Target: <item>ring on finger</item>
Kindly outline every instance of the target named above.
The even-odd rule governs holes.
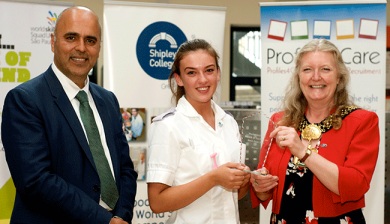
[[[255,180],[254,184],[257,186],[259,185]]]
[[[285,141],[286,140],[286,136],[283,136],[282,139],[282,141]]]

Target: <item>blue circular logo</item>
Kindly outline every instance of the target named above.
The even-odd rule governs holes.
[[[137,58],[139,63],[142,68],[147,74],[153,78],[161,80],[167,80],[169,76],[178,47],[187,40],[185,34],[175,25],[171,23],[167,22],[156,22],[146,27],[141,33],[137,41],[136,50]]]

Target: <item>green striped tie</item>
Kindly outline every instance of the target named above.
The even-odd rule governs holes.
[[[79,91],[75,98],[80,102],[80,116],[87,134],[89,145],[98,173],[100,181],[101,187],[101,198],[110,208],[114,209],[117,202],[119,196],[115,181],[112,175],[107,158],[105,155],[100,136],[95,120],[92,110],[89,105],[87,93],[83,91]]]

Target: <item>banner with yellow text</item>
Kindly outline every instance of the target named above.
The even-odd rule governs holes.
[[[42,1],[26,2],[20,1],[16,2],[8,1],[0,1],[0,116],[3,108],[4,99],[8,91],[20,84],[29,80],[39,75],[45,71],[53,61],[53,55],[50,44],[50,36],[53,31],[57,16],[66,8],[73,5],[72,3]],[[9,172],[5,157],[3,146],[0,139],[0,220],[5,220],[10,219],[14,201],[15,193],[15,188]]]

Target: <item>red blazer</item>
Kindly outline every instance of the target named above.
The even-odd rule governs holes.
[[[339,130],[332,129],[322,135],[319,154],[328,160],[338,165],[339,173],[339,177],[338,181],[340,196],[335,194],[330,191],[313,175],[313,190],[312,195],[314,216],[319,217],[334,217],[361,208],[365,206],[364,195],[369,190],[370,184],[375,167],[379,151],[379,144],[380,140],[378,122],[378,116],[374,112],[358,109],[345,117]],[[260,203],[266,208],[272,198],[273,200],[272,212],[279,214],[285,179],[287,165],[292,153],[287,149],[282,149],[278,147],[275,141],[273,140],[265,166],[271,174],[279,176],[279,183],[275,188],[271,197],[267,200],[263,202],[257,198],[252,187],[251,192],[252,207],[257,207]],[[270,141],[269,134],[274,129],[274,125],[270,121],[260,154],[258,169],[262,166],[268,147]],[[284,112],[280,112],[273,115],[271,118],[276,124],[282,117]]]

